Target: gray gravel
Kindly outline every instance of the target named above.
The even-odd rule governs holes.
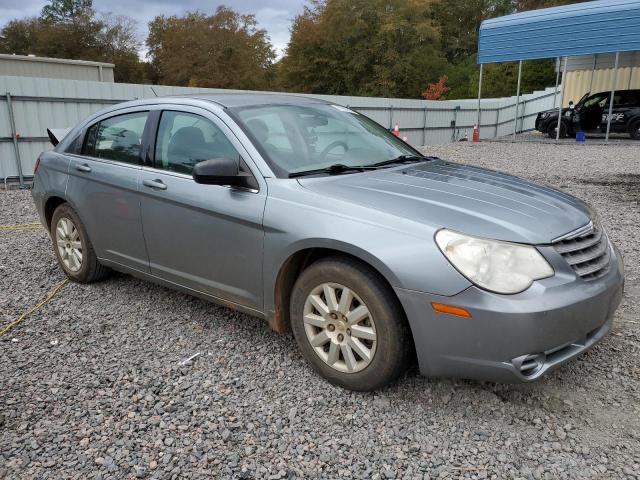
[[[436,478],[640,478],[640,260],[638,241],[640,233],[640,149],[636,146],[559,146],[544,144],[481,143],[428,147],[428,152],[457,161],[504,170],[559,187],[595,204],[612,238],[625,254],[628,286],[611,335],[585,355],[534,385],[497,385],[458,380],[421,378],[413,367],[397,384],[374,394],[351,393],[328,385],[305,365],[290,335],[273,334],[262,321],[120,274],[90,286],[67,284],[53,300],[0,340],[0,478]],[[45,231],[0,232],[0,325],[6,324],[38,300],[61,278]],[[0,192],[0,225],[37,221],[28,192]],[[201,355],[182,366],[183,361],[200,351]]]

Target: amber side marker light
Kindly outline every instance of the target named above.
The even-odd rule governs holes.
[[[434,311],[441,313],[446,313],[462,317],[468,318],[472,317],[471,313],[466,309],[464,308],[446,304],[432,302],[431,305]]]

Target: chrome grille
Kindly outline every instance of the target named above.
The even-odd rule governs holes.
[[[601,277],[606,274],[609,268],[610,256],[610,249],[608,240],[605,233],[599,225],[592,223],[574,232],[564,236],[553,243],[556,251],[562,255],[578,276],[586,280],[594,280]]]

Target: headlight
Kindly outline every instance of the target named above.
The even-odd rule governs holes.
[[[545,118],[549,117],[550,114],[547,111],[546,113],[542,113],[541,116],[542,119],[546,119]]]
[[[503,294],[512,294],[524,291],[536,280],[551,276],[555,273],[552,268],[537,250],[531,246],[474,237],[444,229],[437,232],[435,236],[436,243],[442,252],[454,267],[469,280],[481,288]]]

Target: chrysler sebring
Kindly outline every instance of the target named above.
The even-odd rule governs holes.
[[[391,382],[416,358],[422,375],[451,376],[505,382],[531,382],[590,348],[608,332],[623,291],[623,260],[590,206],[566,193],[505,174],[425,156],[370,119],[343,106],[296,95],[223,93],[141,100],[119,104],[95,114],[64,135],[49,131],[55,147],[38,158],[32,195],[62,271],[73,281],[87,283],[103,278],[112,268],[266,319],[275,331],[291,331],[306,361],[330,382],[352,390],[372,390]]]

